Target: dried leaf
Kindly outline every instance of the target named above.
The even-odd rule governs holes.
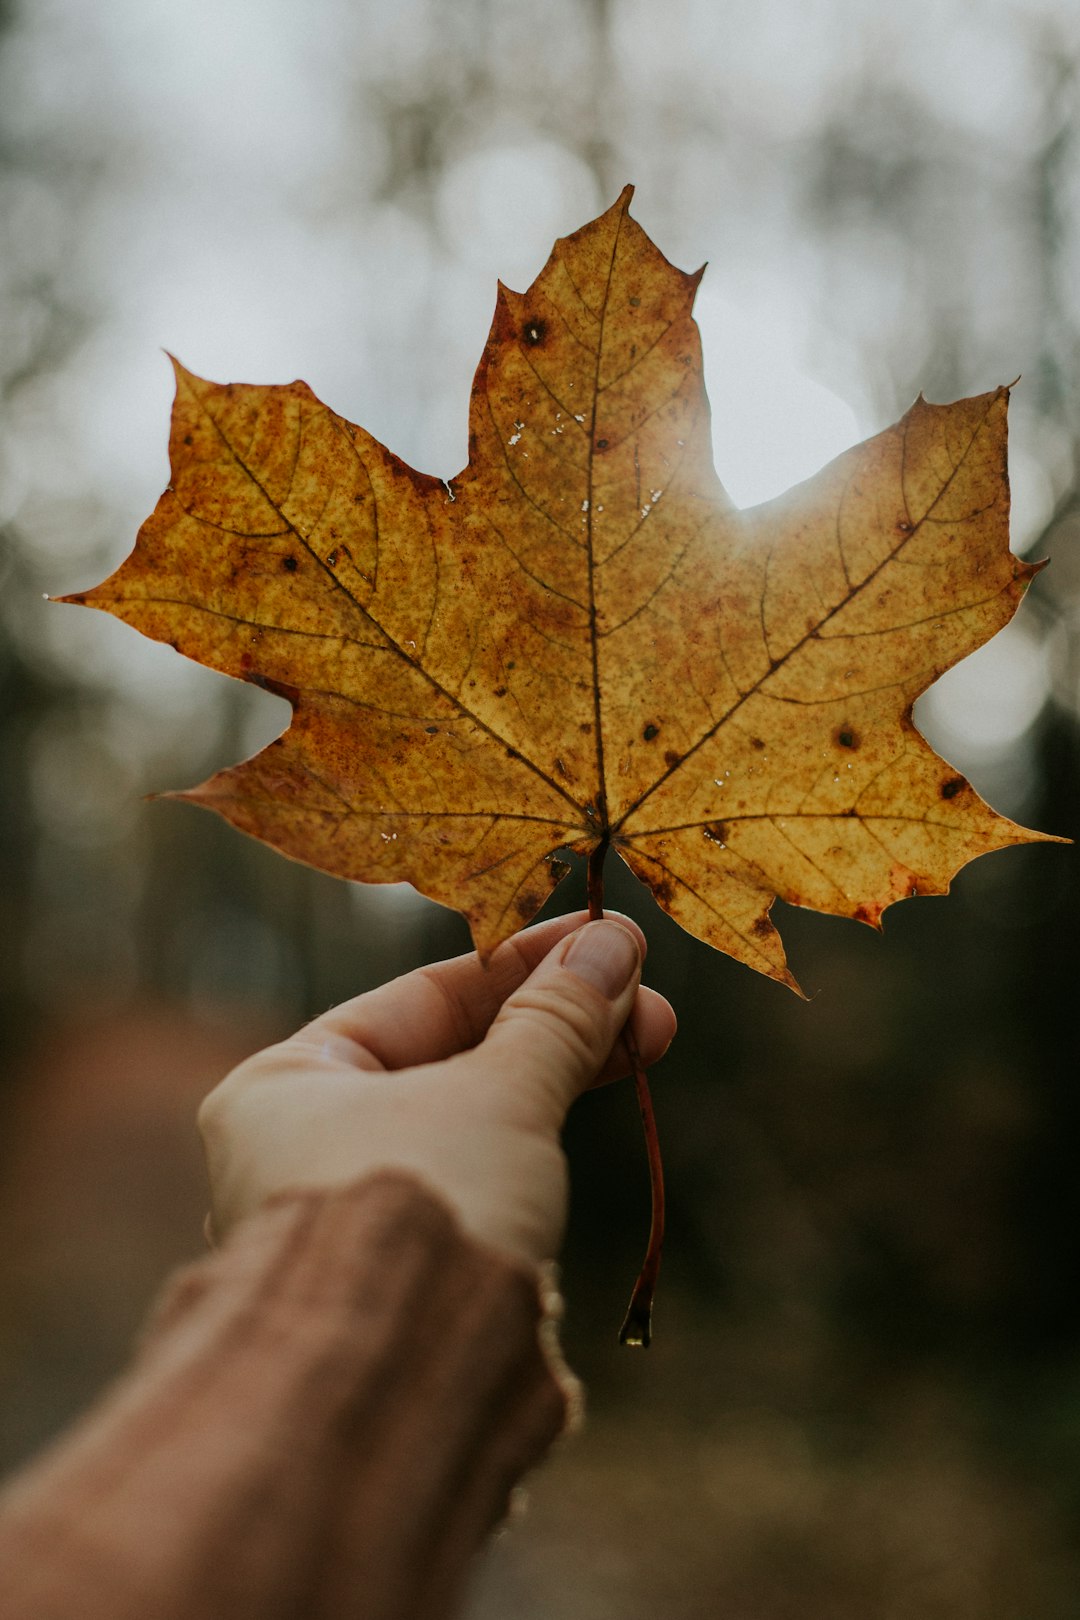
[[[1043,837],[995,814],[914,729],[911,705],[938,675],[1005,625],[1037,570],[1008,551],[1007,389],[940,407],[919,400],[897,425],[846,453],[783,497],[745,513],[734,510],[715,476],[693,300],[699,277],[672,268],[629,215],[630,187],[607,213],[559,243],[525,294],[502,288],[471,398],[469,466],[449,484],[416,472],[318,401],[307,386],[211,385],[178,368],[169,487],[120,570],[77,600],[108,611],[205,664],[286,695],[295,709],[290,729],[262,753],[186,794],[293,857],[353,880],[402,881],[465,913],[484,952],[530,920],[565,871],[557,852],[613,846],[677,921],[704,941],[793,986],[769,912],[775,897],[877,925],[884,908],[909,894],[940,893],[975,854]]]

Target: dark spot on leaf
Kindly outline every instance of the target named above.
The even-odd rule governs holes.
[[[240,661],[240,665],[242,669],[247,670],[251,669],[254,661],[250,653],[245,652],[241,654]]]
[[[494,694],[496,697],[501,698],[505,696],[507,692],[507,688],[504,686],[500,686],[494,690]]]
[[[766,746],[764,740],[758,737],[752,737],[750,740],[751,747],[757,751],[763,751]]]
[[[952,799],[969,785],[962,776],[955,776],[943,782],[940,788],[940,795],[944,800]]]
[[[653,741],[658,734],[659,729],[654,723],[647,723],[644,728],[642,735],[645,742]]]
[[[509,660],[506,665],[507,670],[513,670],[516,666],[516,660]]]
[[[592,732],[592,722],[582,722],[579,726],[579,731],[585,735],[590,735]]]
[[[683,756],[676,751],[668,749],[664,755],[665,764],[670,768],[674,768],[680,764]]]
[[[191,446],[193,443],[193,437],[191,434],[187,434],[184,436],[183,443],[187,446]]]
[[[596,442],[596,449],[602,451],[608,448],[609,441],[605,438],[599,438]]]
[[[524,335],[526,342],[533,346],[537,346],[543,343],[547,330],[546,323],[541,319],[527,320],[524,330]]]
[[[517,760],[521,758],[520,752],[513,748],[508,746],[506,749],[506,754],[508,758]]]
[[[841,747],[854,750],[860,746],[861,738],[854,728],[847,726],[841,726],[834,734],[835,741]]]
[[[629,305],[634,308],[640,307],[640,298],[636,297],[629,297]]]
[[[295,573],[299,566],[297,558],[293,556],[288,556],[283,559],[282,567],[287,571],[291,573]]]
[[[874,913],[864,904],[860,904],[854,910],[852,914],[854,920],[871,925],[873,925],[875,921]]]
[[[727,833],[726,824],[721,821],[704,826],[703,831],[705,838],[714,843],[725,846],[727,841]]]
[[[751,927],[750,933],[757,938],[762,938],[771,934],[773,930],[770,922],[767,916],[760,916],[755,921]]]
[[[336,549],[333,550],[327,555],[326,560],[327,565],[332,568],[336,566],[338,559],[338,554]]]
[[[518,896],[515,902],[515,909],[520,917],[524,920],[531,918],[540,908],[544,898],[531,890]]]
[[[670,904],[674,897],[674,888],[670,880],[666,877],[652,880],[650,885],[657,900],[663,903]]]
[[[425,731],[429,734],[433,735],[438,733],[439,727],[435,725],[432,725],[425,727]]]

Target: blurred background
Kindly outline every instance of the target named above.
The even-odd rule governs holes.
[[[196,1101],[237,1058],[342,997],[468,944],[461,920],[403,889],[355,889],[293,865],[195,809],[142,796],[195,782],[268,742],[288,719],[281,701],[203,670],[105,616],[42,601],[93,584],[120,561],[164,485],[171,378],[163,347],[215,380],[306,381],[419,469],[450,477],[465,463],[468,390],[501,279],[524,288],[552,245],[636,182],[635,215],[677,265],[710,264],[699,301],[719,474],[742,505],[770,496],[904,411],[919,390],[939,401],[1013,381],[1014,550],[1053,558],[1013,625],[920,701],[920,725],[998,809],[1049,831],[1077,835],[1080,798],[1080,14],[1072,0],[754,0],[311,0],[94,0],[6,0],[0,10],[0,1043],[0,1466],[11,1468],[63,1425],[123,1362],[132,1333],[169,1265],[200,1250],[204,1190],[192,1122]],[[776,908],[808,1005],[681,934],[627,875],[609,877],[609,899],[637,916],[650,939],[649,978],[675,1002],[682,1033],[653,1080],[672,1209],[655,1344],[647,1355],[619,1350],[614,1339],[647,1231],[647,1177],[632,1093],[621,1087],[583,1100],[570,1123],[575,1211],[565,1261],[567,1356],[589,1386],[591,1423],[532,1483],[530,1514],[498,1542],[477,1579],[469,1620],[1072,1620],[1080,1610],[1080,1332],[1076,1026],[1078,865],[1074,851],[1045,845],[993,855],[964,872],[949,899],[921,899],[890,911],[884,939],[854,924]],[[582,903],[581,876],[555,902]]]

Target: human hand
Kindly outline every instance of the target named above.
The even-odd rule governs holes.
[[[453,1207],[467,1230],[483,1242],[536,1264],[556,1254],[566,1222],[567,1176],[559,1135],[568,1107],[583,1090],[629,1071],[619,1034],[629,1015],[643,1063],[651,1064],[665,1051],[675,1031],[675,1015],[664,997],[638,986],[645,941],[637,926],[622,916],[591,923],[580,913],[521,932],[494,952],[485,968],[474,953],[419,970],[332,1009],[289,1038],[241,1063],[206,1099],[198,1116],[210,1170],[213,1230],[219,1237],[273,1194],[288,1188],[343,1185],[381,1167],[411,1170]]]

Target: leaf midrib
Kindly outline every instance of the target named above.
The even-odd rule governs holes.
[[[616,257],[626,212],[625,204],[620,212],[615,230],[603,296],[600,307],[587,461],[587,512],[586,537],[589,631],[598,786],[598,808],[600,820],[600,842],[605,844],[610,835],[603,736],[602,698],[599,668],[599,640],[596,577],[597,566],[594,549],[594,524],[595,504],[593,483],[598,414],[601,394],[600,379],[604,347],[604,333]]]

